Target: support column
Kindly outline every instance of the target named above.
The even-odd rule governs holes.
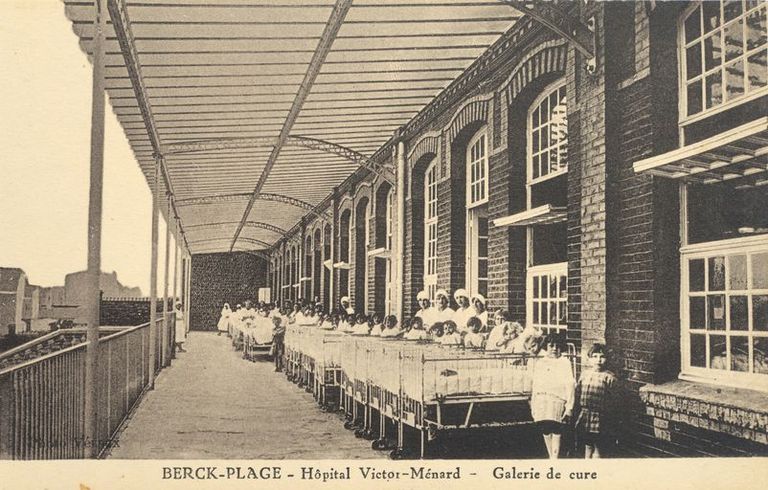
[[[402,321],[403,317],[403,287],[405,275],[405,263],[404,256],[406,223],[405,222],[405,202],[406,186],[405,175],[407,167],[405,142],[401,139],[398,143],[397,148],[397,191],[397,220],[396,253],[392,255],[396,262],[395,269],[396,273],[395,284],[395,292],[394,299],[396,303],[392,309],[397,312],[398,319]]]
[[[174,221],[175,229],[176,233],[174,235],[174,255],[173,259],[174,267],[172,294],[174,306],[178,298],[179,261],[179,251],[178,218],[175,218]]]
[[[192,267],[192,259],[191,252],[187,249],[187,264],[188,262],[187,271],[187,296],[186,300],[183,304],[184,312],[184,322],[181,326],[181,328],[185,328],[185,330],[189,330],[189,326],[191,326],[191,320],[190,316],[191,308],[191,289]]]
[[[174,321],[171,323],[171,327],[169,331],[170,338],[169,347],[170,354],[169,357],[169,364],[175,357],[175,330],[176,326],[175,315],[175,304],[179,297],[180,268],[179,239],[179,234],[178,217],[173,220],[175,225],[174,246],[174,264],[173,287],[173,299],[174,309],[172,309],[174,317]]]
[[[331,264],[329,286],[329,307],[330,311],[333,311],[336,305],[337,301],[335,289],[336,283],[336,276],[337,270],[333,265],[338,261],[336,255],[336,243],[338,216],[338,187],[335,187],[333,191],[333,205],[331,225],[330,244],[330,254]]]
[[[87,292],[87,344],[85,373],[84,438],[92,444],[83,444],[84,457],[95,458],[100,450],[100,444],[96,443],[98,438],[98,428],[97,405],[99,390],[99,383],[96,377],[99,355],[100,293],[102,210],[103,200],[104,115],[105,111],[104,80],[105,34],[107,13],[105,0],[96,0],[92,92],[90,179],[88,227]]]
[[[151,256],[150,287],[150,319],[149,350],[149,388],[154,389],[156,357],[157,333],[157,282],[159,219],[158,221],[160,192],[160,169],[161,161],[160,156],[155,156],[154,189],[152,203]]]
[[[165,248],[164,275],[163,313],[163,322],[161,342],[162,342],[161,357],[161,365],[166,367],[169,363],[169,351],[168,347],[170,332],[169,312],[168,303],[169,294],[170,248],[171,226],[171,209],[170,202],[171,196],[166,192],[166,225]]]

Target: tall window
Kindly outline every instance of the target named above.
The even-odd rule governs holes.
[[[681,220],[685,242],[681,248],[681,338],[682,376],[768,390],[768,211],[768,194],[762,186],[749,185],[747,181],[733,179],[712,184],[687,184],[684,193],[686,219]]]
[[[300,252],[299,247],[294,245],[293,250],[293,276],[292,280],[293,288],[292,287],[293,295],[293,300],[296,301],[299,299],[300,293]]]
[[[332,268],[323,267],[323,299],[325,311],[330,312],[332,307],[331,294],[331,274]],[[323,260],[326,261],[330,260],[332,262],[331,250],[332,232],[330,225],[326,223],[323,234]]]
[[[554,209],[566,206],[567,184],[567,151],[568,137],[566,91],[564,83],[560,81],[548,87],[534,102],[528,114],[527,133],[527,182],[526,189],[528,210],[539,209],[543,206],[549,206],[549,216],[543,214],[541,223],[527,226],[527,267],[526,310],[528,323],[546,332],[566,330],[567,325],[567,226],[564,219],[555,219]]]
[[[396,204],[394,189],[390,189],[387,195],[386,214],[386,249],[392,252],[393,240],[394,216],[394,208]],[[393,266],[394,262],[389,256],[386,261],[385,296],[385,302],[384,311],[386,315],[393,314],[393,306],[394,288],[393,279],[394,275]]]
[[[425,220],[424,237],[425,254],[424,277],[424,288],[432,299],[437,288],[437,233],[438,219],[437,204],[438,200],[437,193],[437,168],[436,161],[433,161],[426,170],[424,184],[424,216]]]
[[[741,378],[749,386],[749,374],[758,375],[764,379],[756,381],[763,386],[768,386],[768,246],[753,240],[739,246],[729,243],[697,248],[683,254],[682,269],[683,320],[686,330],[683,345],[683,373],[697,374],[718,380],[731,379],[738,382]]]
[[[350,238],[352,232],[351,211],[348,209],[341,213],[340,226],[340,239],[339,252],[340,262],[348,264],[339,269],[339,288],[340,296],[345,296],[349,294],[349,270],[348,265],[350,261],[351,253],[351,242]]]
[[[716,111],[765,93],[768,86],[768,50],[766,14],[766,3],[759,1],[722,1],[703,1],[689,9],[681,19],[680,31],[681,67],[681,99],[684,103],[684,109],[681,120],[694,119],[699,115]]]
[[[488,218],[487,214],[488,192],[488,168],[487,135],[484,127],[469,142],[466,152],[467,184],[466,204],[467,210],[467,239],[466,254],[467,288],[469,293],[487,295],[488,279]]]
[[[529,118],[529,137],[528,180],[529,184],[534,184],[557,176],[567,171],[567,122],[565,86],[562,85],[538,100]]]

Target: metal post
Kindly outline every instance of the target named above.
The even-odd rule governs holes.
[[[187,327],[191,325],[190,310],[191,312],[191,290],[192,268],[192,257],[191,252],[187,250],[188,261],[187,274],[187,297],[184,303],[184,322],[182,328],[188,329]]]
[[[404,141],[400,140],[397,146],[397,221],[396,254],[397,266],[395,267],[396,275],[395,285],[396,293],[394,298],[396,302],[396,307],[392,310],[397,312],[398,318],[402,320],[404,312],[403,309],[403,285],[405,277],[405,262],[404,258],[405,230],[405,180],[406,166],[405,145]]]
[[[161,340],[162,344],[161,355],[162,355],[161,366],[168,366],[168,353],[169,331],[170,330],[168,300],[169,296],[170,248],[171,226],[171,208],[170,204],[171,196],[166,193],[166,225],[165,248],[164,275],[163,315],[162,332]]]
[[[96,10],[93,63],[90,171],[89,208],[88,223],[87,294],[87,345],[85,375],[84,436],[88,444],[83,444],[84,456],[94,458],[100,450],[100,445],[97,440],[98,435],[97,418],[98,383],[96,379],[99,349],[100,301],[101,244],[104,138],[105,111],[104,80],[104,60],[105,54],[104,41],[107,13],[105,0],[96,0],[95,5]]]
[[[158,220],[160,193],[160,169],[161,161],[159,156],[155,157],[154,188],[152,206],[151,253],[150,296],[150,320],[149,357],[149,388],[154,390],[156,357],[157,331],[156,327],[157,319],[157,282],[159,219]]]
[[[173,319],[172,327],[169,331],[170,338],[169,347],[170,354],[169,357],[169,365],[170,363],[170,359],[174,359],[174,351],[173,347],[175,342],[175,329],[176,325],[175,316],[175,304],[179,297],[178,291],[179,269],[179,233],[178,218],[174,218],[175,229],[174,242],[174,267],[172,295],[174,307],[172,310]]]

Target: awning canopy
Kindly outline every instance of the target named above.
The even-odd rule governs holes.
[[[709,184],[748,177],[740,186],[763,185],[768,175],[768,117],[763,117],[729,131],[717,135],[699,142],[650,158],[633,163],[635,172],[644,173],[680,180],[692,183]]]
[[[514,226],[544,225],[557,223],[566,221],[567,217],[567,211],[565,207],[557,207],[546,204],[529,210],[504,217],[493,220],[493,225],[497,227]]]
[[[412,118],[520,18],[519,12],[497,1],[468,0],[338,0],[108,0],[110,22],[106,34],[106,91],[147,181],[153,186],[155,157],[162,157],[165,178],[192,253],[266,249],[271,246],[361,166],[372,166],[370,158],[392,137],[394,131]],[[64,0],[66,13],[85,53],[93,55],[94,1]]]

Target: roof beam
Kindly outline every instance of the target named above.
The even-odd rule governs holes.
[[[204,243],[229,241],[230,237],[226,237],[208,238],[204,239],[196,240],[190,242],[191,245],[203,244]],[[267,248],[271,248],[274,244],[270,244],[266,242],[256,239],[243,237],[239,239],[244,242],[253,244],[263,246]]]
[[[300,136],[288,136],[281,146],[306,148],[335,155],[365,168],[392,183],[394,178],[386,172],[384,168],[376,164],[368,157],[348,147],[312,137]],[[169,144],[164,146],[164,155],[170,155],[185,154],[216,150],[225,150],[266,147],[275,147],[280,143],[278,139],[271,137],[261,137],[259,138],[232,138],[207,140]]]
[[[238,193],[234,194],[228,194],[181,199],[176,202],[181,207],[195,205],[203,205],[220,202],[230,202],[248,199],[253,195],[250,193]],[[329,213],[321,213],[315,210],[315,206],[303,201],[285,195],[269,193],[260,193],[256,199],[259,200],[278,202],[298,207],[311,212],[321,219],[331,220]]]
[[[498,0],[502,3],[509,5],[537,21],[568,41],[589,60],[588,67],[594,62],[596,45],[594,27],[583,23],[574,11],[569,11],[567,6],[562,6],[572,2],[558,2],[538,0]]]
[[[249,227],[263,229],[285,236],[287,232],[283,229],[269,223],[252,221],[248,221],[244,226]],[[211,227],[230,225],[236,225],[240,223],[237,221],[228,221],[224,222],[219,222],[196,224],[187,226],[187,230]]]
[[[189,246],[181,219],[176,208],[173,186],[160,150],[160,139],[158,135],[147,94],[146,88],[143,81],[134,37],[131,28],[130,19],[126,9],[125,0],[107,0],[107,6],[115,33],[118,40],[131,83],[151,145],[154,151],[155,157],[159,159],[161,174],[165,184],[171,208],[177,223],[178,231],[188,250]],[[167,216],[169,223],[172,216]]]
[[[352,4],[352,0],[337,0],[317,47],[313,55],[303,80],[281,131],[277,142],[247,204],[244,214],[232,240],[230,251],[233,249],[247,220],[251,210],[265,183],[279,155],[283,145],[287,139],[316,78],[319,73],[344,20]]]

